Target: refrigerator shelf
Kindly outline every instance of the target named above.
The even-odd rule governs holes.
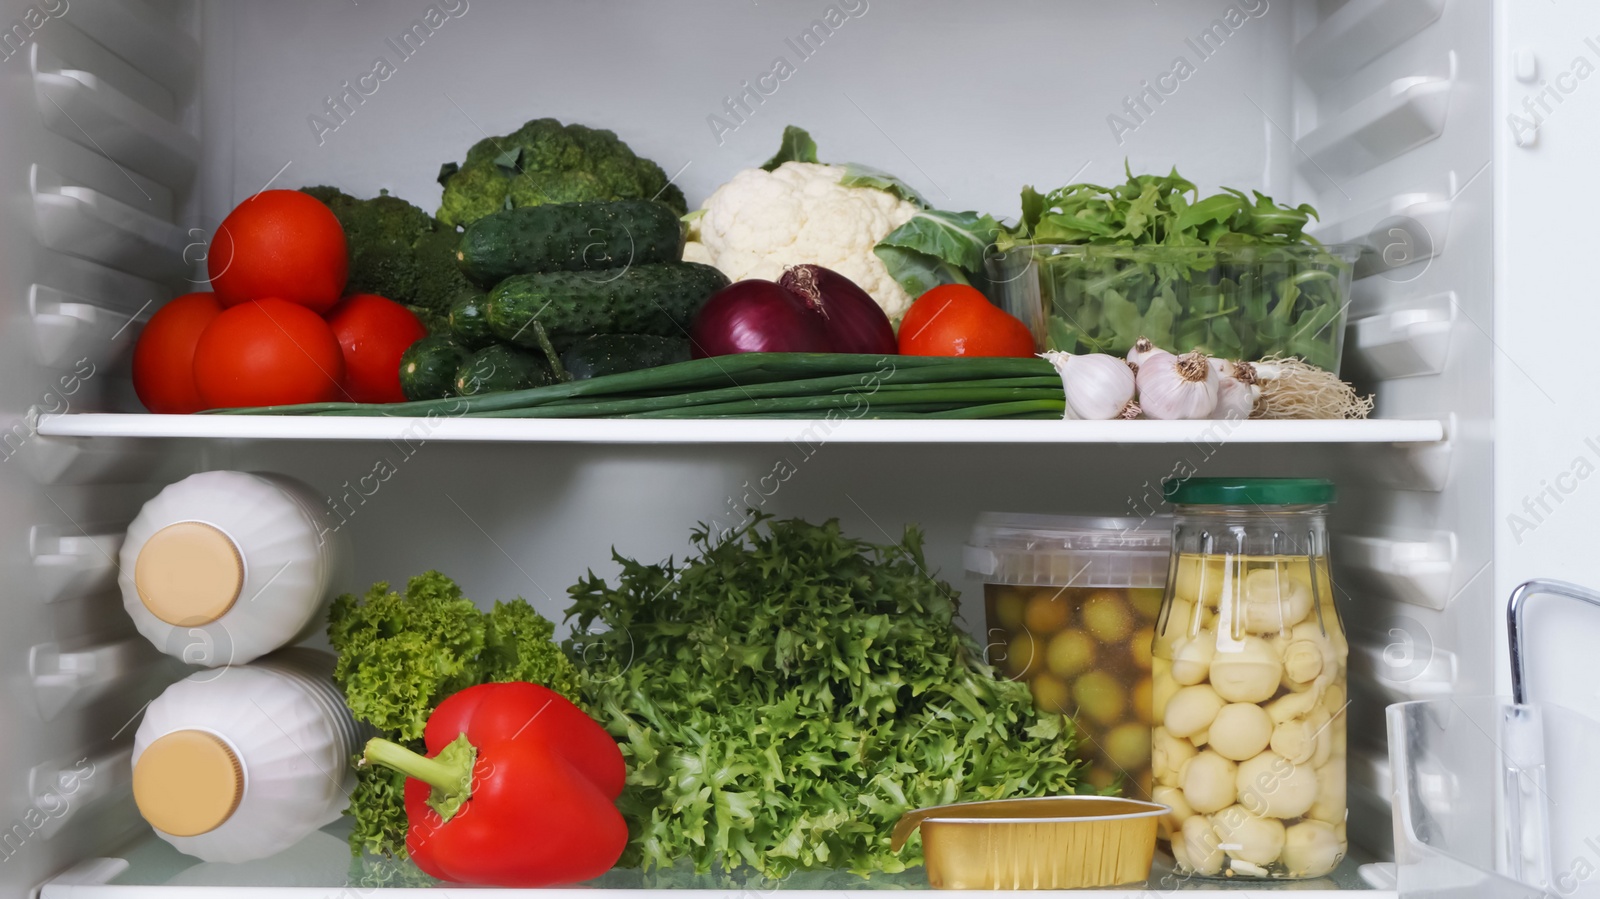
[[[1049,421],[767,420],[509,419],[173,415],[70,413],[39,416],[36,432],[47,437],[180,438],[352,441],[374,440],[617,444],[770,444],[835,442],[873,444],[1204,444],[1246,443],[1431,444],[1445,440],[1445,425],[1437,420],[1294,421]]]
[[[42,885],[38,899],[238,899],[306,899],[347,896],[380,899],[441,895],[437,890],[365,887],[345,884],[350,860],[345,841],[346,821],[340,820],[272,858],[234,865],[197,863],[153,836],[142,837],[115,857],[87,859]],[[588,887],[532,890],[470,888],[470,895],[487,899],[539,896],[545,899],[778,899],[842,899],[880,890],[910,891],[929,896],[950,896],[971,899],[1013,899],[1080,894],[1112,899],[1142,899],[1153,896],[1254,896],[1282,891],[1307,899],[1329,899],[1354,892],[1373,899],[1397,899],[1388,865],[1376,864],[1357,850],[1328,877],[1309,881],[1231,881],[1201,878],[1179,879],[1170,873],[1170,860],[1158,852],[1151,879],[1144,883],[1084,891],[930,891],[917,870],[852,884],[848,887],[729,886],[720,888],[626,887],[609,882],[614,876],[628,877],[631,872],[612,872]],[[451,892],[464,896],[462,887]]]

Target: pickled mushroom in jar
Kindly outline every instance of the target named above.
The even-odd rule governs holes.
[[[1218,695],[1231,702],[1245,702],[1258,703],[1268,700],[1277,692],[1283,671],[1283,662],[1267,642],[1259,637],[1246,637],[1241,641],[1224,643],[1218,647],[1209,669],[1210,683]]]
[[[1188,804],[1181,789],[1168,785],[1156,785],[1151,793],[1152,801],[1168,807],[1171,811],[1161,818],[1163,829],[1168,836],[1179,831],[1184,821],[1195,814]]]
[[[1225,594],[1235,591],[1233,583],[1236,565],[1222,557],[1185,555],[1180,557],[1174,587],[1174,595],[1178,598],[1210,608],[1218,608]]]
[[[1239,804],[1252,813],[1265,817],[1284,819],[1296,818],[1306,813],[1314,803],[1318,789],[1318,778],[1314,768],[1306,764],[1295,764],[1270,749],[1237,766],[1237,792]]]
[[[1222,755],[1234,761],[1244,761],[1257,755],[1267,748],[1274,730],[1271,720],[1266,711],[1258,705],[1251,703],[1231,703],[1223,707],[1217,714],[1210,728],[1210,747]]]
[[[1216,649],[1214,640],[1207,639],[1206,633],[1193,637],[1181,637],[1173,644],[1171,676],[1178,684],[1189,686],[1200,684],[1207,679]]]
[[[1223,699],[1210,685],[1201,684],[1181,688],[1166,705],[1163,723],[1169,733],[1177,737],[1189,737],[1207,729],[1225,703]]]
[[[1344,841],[1338,834],[1333,826],[1321,821],[1307,819],[1287,828],[1281,859],[1291,877],[1318,877],[1331,872],[1342,859],[1345,853]]]
[[[1189,868],[1203,875],[1214,875],[1220,872],[1225,859],[1217,838],[1206,818],[1201,815],[1196,815],[1184,821],[1181,829],[1182,843],[1186,860]]]
[[[1312,608],[1313,599],[1309,586],[1303,581],[1290,575],[1278,566],[1254,569],[1244,577],[1242,611],[1245,629],[1253,634],[1273,634],[1286,631],[1303,620]]]
[[[1281,821],[1252,814],[1243,806],[1235,804],[1213,815],[1212,823],[1222,849],[1232,858],[1263,866],[1269,865],[1277,860],[1285,844],[1285,827]]]
[[[1158,782],[1172,786],[1178,786],[1180,782],[1179,777],[1184,765],[1199,752],[1188,740],[1173,736],[1163,727],[1153,728],[1151,749],[1152,765]]]
[[[1160,627],[1158,634],[1162,640],[1172,640],[1189,636],[1192,630],[1194,622],[1194,607],[1191,602],[1181,599],[1175,599],[1166,615],[1164,620],[1157,620]]]
[[[1181,784],[1186,801],[1194,811],[1202,813],[1216,812],[1233,804],[1237,795],[1238,767],[1231,761],[1213,751],[1208,750],[1198,754],[1185,765],[1180,775]]]
[[[1347,800],[1346,771],[1344,758],[1337,758],[1317,769],[1318,791],[1316,800],[1307,814],[1311,818],[1335,825],[1343,824],[1347,815],[1346,804]]]

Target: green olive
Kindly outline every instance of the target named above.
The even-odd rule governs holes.
[[[1107,672],[1091,671],[1078,678],[1073,685],[1073,697],[1078,709],[1077,714],[1103,726],[1115,724],[1121,717],[1126,704],[1126,697],[1117,679]]]
[[[1013,636],[1008,643],[1004,663],[1005,670],[1014,678],[1023,678],[1031,672],[1037,652],[1037,644],[1032,635],[1025,632]]]
[[[1013,633],[1023,628],[1023,617],[1026,604],[1026,596],[1016,588],[994,585],[989,585],[987,589],[992,591],[992,612],[994,620],[990,623]]]
[[[1146,767],[1150,764],[1151,736],[1151,727],[1145,724],[1131,723],[1118,726],[1110,731],[1102,742],[1105,756],[1115,765],[1130,772]]]
[[[1067,595],[1063,589],[1053,588],[1042,588],[1036,591],[1028,601],[1024,614],[1024,625],[1032,633],[1042,638],[1063,628],[1070,620],[1072,611]]]
[[[1047,673],[1039,673],[1030,682],[1036,707],[1045,712],[1060,713],[1068,710],[1070,702],[1070,690],[1065,682]]]
[[[1061,678],[1071,678],[1087,670],[1093,665],[1095,658],[1095,643],[1089,635],[1081,631],[1067,629],[1050,638],[1046,651],[1046,664],[1050,672]]]
[[[1130,604],[1141,617],[1148,621],[1154,621],[1158,615],[1160,607],[1163,601],[1165,591],[1161,588],[1131,588],[1126,591]]]
[[[1102,643],[1115,644],[1125,639],[1133,623],[1129,611],[1115,591],[1101,590],[1096,592],[1084,603],[1081,614],[1084,625]]]

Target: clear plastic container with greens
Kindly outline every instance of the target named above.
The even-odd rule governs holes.
[[[1082,755],[1090,764],[1086,777],[1098,788],[1120,783],[1125,797],[1150,798],[1151,653],[1154,620],[1162,598],[1169,553],[1171,521],[1167,518],[1111,518],[985,513],[979,517],[966,552],[966,568],[984,581],[989,661],[1004,675],[1028,682],[1038,708],[1070,714],[1077,725]]]
[[[1353,269],[1362,248],[1352,245],[1234,246],[1140,246],[1033,244],[993,253],[986,262],[996,302],[1032,327],[1041,350],[1124,355],[1142,335],[1157,347],[1175,353],[1197,350],[1220,358],[1253,361],[1274,355],[1298,357],[1313,365],[1338,373]]]

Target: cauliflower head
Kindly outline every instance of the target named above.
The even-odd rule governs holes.
[[[916,215],[919,207],[879,188],[842,186],[847,167],[790,161],[771,171],[747,168],[716,190],[702,205],[704,212],[692,226],[683,259],[713,265],[733,280],[756,278],[777,281],[787,265],[818,264],[844,275],[872,296],[893,322],[897,322],[913,302],[874,252],[874,245]]]

